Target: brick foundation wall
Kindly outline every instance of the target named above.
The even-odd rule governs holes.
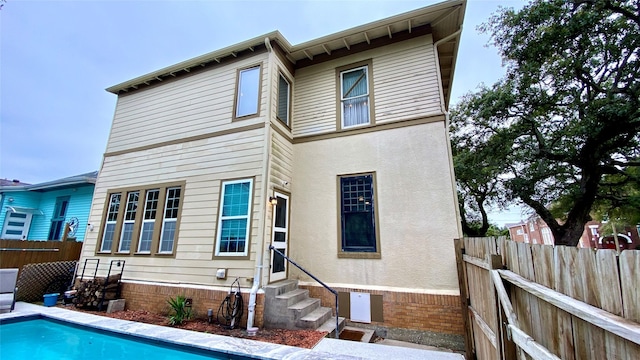
[[[121,297],[126,300],[126,309],[131,310],[143,310],[159,314],[168,314],[170,309],[167,300],[180,295],[184,296],[193,300],[192,310],[195,318],[207,319],[207,309],[212,309],[215,320],[219,308],[225,298],[228,295],[228,291],[182,287],[166,286],[154,284],[149,284],[129,283],[123,282]],[[256,303],[254,326],[263,327],[264,299],[264,294],[257,294]],[[244,311],[240,325],[240,327],[246,327],[247,322],[249,299],[249,289],[240,289],[244,303]]]
[[[398,292],[341,288],[333,288],[337,291],[348,293],[352,291],[369,293],[373,295],[381,295],[383,300],[383,316],[384,322],[372,322],[371,325],[375,325],[393,328],[401,328],[449,334],[460,335],[464,334],[460,297],[452,295],[441,295]],[[310,297],[321,299],[322,306],[331,307],[335,312],[335,299],[332,293],[322,287],[301,285],[298,287],[309,290]]]

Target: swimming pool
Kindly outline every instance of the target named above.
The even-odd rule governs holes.
[[[135,336],[118,334],[65,323],[60,321],[40,316],[0,321],[0,353],[3,359],[37,359],[42,360],[75,359],[93,359],[108,360],[125,359],[130,360],[135,357],[142,359],[167,360],[172,359],[191,360],[214,359],[251,359],[256,357],[247,357],[230,354],[222,354],[178,345],[168,344]]]

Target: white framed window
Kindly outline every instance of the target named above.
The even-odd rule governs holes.
[[[175,239],[176,227],[179,210],[181,190],[181,187],[173,187],[167,189],[166,195],[165,208],[160,240],[159,253],[172,253]]]
[[[290,110],[290,87],[291,89],[290,83],[287,78],[283,75],[279,73],[278,86],[278,91],[277,114],[277,118],[281,121],[286,125],[289,126]]]
[[[96,253],[111,253],[135,255],[175,255],[175,247],[180,220],[182,192],[185,186],[185,182],[173,182],[160,185],[156,184],[137,188],[116,189],[109,192],[109,196],[105,205],[101,235],[96,246]]]
[[[340,103],[342,128],[348,128],[370,124],[370,107],[369,70],[368,65],[358,67],[346,70],[340,72]]]
[[[535,223],[531,222],[529,224],[529,229],[532,233],[535,229],[534,224]]]
[[[521,229],[517,229],[516,233],[517,235],[521,235],[523,234],[523,230]]]
[[[146,192],[145,205],[142,226],[137,252],[140,253],[150,253],[154,230],[159,198],[160,189],[153,189]]]
[[[102,252],[110,252],[114,241],[118,213],[120,207],[121,193],[112,193],[110,197],[106,219],[106,223],[104,229],[102,240],[102,244],[100,250]]]
[[[217,230],[215,256],[244,256],[248,255],[248,245],[250,230],[250,220],[253,185],[253,179],[236,180],[226,181],[222,182]]]
[[[237,118],[257,114],[259,106],[260,74],[261,66],[257,66],[240,70],[238,74],[238,80],[236,98],[236,102],[235,117]]]
[[[127,193],[127,198],[126,207],[124,215],[124,221],[121,232],[119,247],[118,252],[129,252],[131,248],[131,245],[138,205],[139,195],[139,191],[135,191]]]

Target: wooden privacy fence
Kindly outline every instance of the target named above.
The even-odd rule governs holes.
[[[534,245],[493,238],[465,238],[455,240],[456,252],[465,323],[467,359],[640,359],[640,250],[625,250],[618,257],[615,250],[597,250],[559,246]]]
[[[34,241],[12,240],[0,240],[0,268],[17,268],[21,269],[27,264],[66,261],[75,261],[79,260],[83,242],[67,241]]]

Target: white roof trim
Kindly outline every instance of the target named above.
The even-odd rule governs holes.
[[[31,208],[12,206],[6,206],[7,209],[12,212],[17,213],[26,213],[34,215],[44,215],[43,211],[40,210],[35,208]]]

